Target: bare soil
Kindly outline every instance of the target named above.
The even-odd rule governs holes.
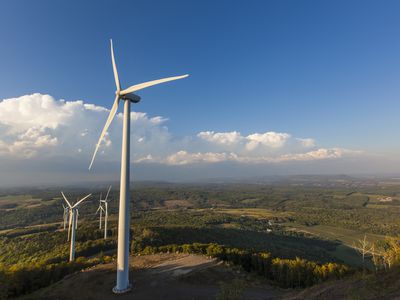
[[[164,202],[164,206],[169,209],[180,208],[189,208],[193,207],[193,204],[187,200],[165,200]]]
[[[151,255],[131,257],[130,279],[133,286],[132,292],[120,295],[115,295],[111,291],[116,279],[116,267],[115,263],[99,265],[68,276],[57,283],[22,298],[26,299],[60,300],[69,299],[91,299],[95,300],[110,299],[149,299],[154,300],[161,299],[165,300],[196,299],[214,299],[220,289],[220,282],[230,283],[233,279],[239,279],[245,284],[244,299],[258,300],[265,299],[281,299],[287,292],[271,286],[261,279],[257,277],[230,267],[221,262],[200,255],[178,254],[157,254]]]

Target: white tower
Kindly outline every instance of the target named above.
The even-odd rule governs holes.
[[[154,85],[187,77],[189,75],[178,76],[165,78],[142,83],[135,85],[123,90],[121,88],[114,56],[113,45],[111,40],[111,53],[113,70],[116,87],[116,96],[112,107],[95,149],[89,168],[90,170],[100,145],[117,111],[120,99],[124,101],[123,126],[122,142],[121,165],[120,190],[119,215],[118,226],[118,240],[117,263],[117,281],[116,285],[113,289],[113,293],[124,293],[131,290],[131,286],[129,282],[129,240],[130,218],[130,195],[129,191],[130,175],[130,116],[131,110],[130,106],[131,102],[136,103],[140,102],[140,97],[132,93],[137,91]]]

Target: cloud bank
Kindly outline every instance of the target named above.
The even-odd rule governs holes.
[[[169,165],[208,164],[230,161],[249,163],[275,163],[291,161],[305,161],[331,159],[357,154],[360,152],[337,148],[328,149],[316,146],[316,142],[313,138],[294,137],[289,133],[276,132],[272,131],[251,133],[246,136],[237,131],[225,132],[203,131],[193,136],[178,137],[170,133],[166,124],[169,119],[159,116],[151,117],[141,112],[132,112],[132,129],[131,134],[133,162],[142,163],[156,163]],[[37,93],[16,98],[6,99],[0,102],[0,158],[9,158],[23,160],[39,158],[64,157],[80,157],[87,160],[91,155],[98,137],[107,117],[109,110],[103,107],[85,103],[81,100],[74,101],[56,100],[51,96]],[[102,143],[97,163],[104,161],[119,161],[122,118],[122,113],[118,114],[105,139]]]
[[[189,136],[178,136],[170,132],[167,126],[168,119],[161,116],[151,116],[142,112],[131,112],[131,161],[136,165],[134,170],[141,170],[148,175],[146,179],[152,179],[154,174],[165,174],[154,178],[168,180],[173,175],[170,171],[186,170],[186,174],[191,174],[193,169],[207,177],[210,173],[217,174],[217,165],[229,175],[229,166],[236,165],[235,170],[247,168],[247,173],[251,174],[251,169],[258,169],[259,173],[281,166],[303,163],[308,165],[331,161],[336,162],[362,156],[363,152],[344,149],[340,147],[330,148],[321,147],[312,137],[295,137],[285,132],[268,131],[243,134],[238,131],[220,132],[205,130]],[[81,100],[72,101],[56,100],[51,96],[37,93],[0,101],[0,164],[4,167],[0,171],[1,179],[16,178],[23,173],[31,181],[32,175],[37,177],[42,173],[44,180],[58,173],[60,177],[77,173],[94,176],[86,171],[96,143],[109,112],[107,108],[87,103]],[[120,112],[113,122],[101,146],[94,165],[94,172],[100,173],[106,170],[113,170],[117,175],[120,160],[122,116]]]

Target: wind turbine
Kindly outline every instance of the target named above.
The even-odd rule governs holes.
[[[102,198],[102,194],[100,194],[99,205],[98,210],[97,208],[96,215],[99,211],[100,212],[99,215],[100,219],[99,217],[99,229],[103,228],[102,227],[102,213],[105,212],[105,211],[102,205],[103,201]]]
[[[70,219],[69,217],[68,241],[70,237],[70,230],[71,232],[71,233],[70,256],[69,261],[73,261],[75,258],[75,239],[76,235],[77,223],[78,205],[86,199],[92,195],[90,194],[84,197],[73,205],[70,204],[63,192],[61,192],[62,195],[68,206]],[[71,231],[71,227],[72,227],[72,231]]]
[[[104,203],[105,209],[104,226],[104,239],[107,239],[107,231],[108,215],[108,198],[111,188],[111,186],[110,186],[107,192],[106,196],[104,200],[99,200]]]
[[[124,100],[123,127],[122,142],[121,165],[120,190],[119,215],[118,224],[118,241],[117,264],[117,281],[116,285],[113,289],[113,293],[124,293],[131,290],[131,286],[129,282],[129,240],[130,218],[130,210],[129,206],[130,202],[129,184],[130,180],[130,102],[137,103],[142,99],[133,93],[142,89],[162,83],[180,79],[187,77],[187,75],[171,77],[150,81],[134,85],[122,91],[119,79],[114,54],[112,40],[110,40],[112,64],[115,82],[116,86],[115,99],[104,127],[101,133],[92,158],[89,168],[90,170],[94,161],[95,157],[103,138],[116,114],[120,100]]]
[[[68,207],[66,207],[63,203],[62,205],[64,210],[63,215],[63,230],[67,229],[66,228],[66,224],[68,220],[68,209],[69,211]]]

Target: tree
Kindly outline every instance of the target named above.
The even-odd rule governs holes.
[[[354,249],[355,249],[361,254],[362,260],[363,270],[363,274],[365,274],[365,259],[367,256],[371,256],[372,245],[367,241],[367,238],[365,234],[364,237],[365,238],[358,240],[358,245],[354,245]]]

